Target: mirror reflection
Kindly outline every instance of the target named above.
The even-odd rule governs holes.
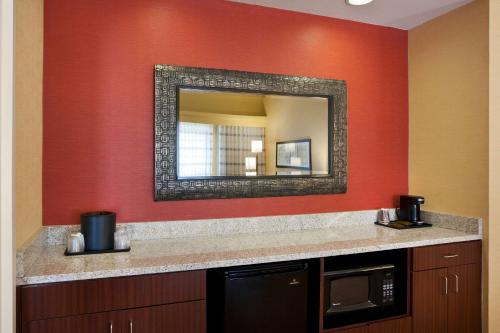
[[[325,175],[329,174],[328,159],[328,99],[321,97],[310,97],[192,89],[179,89],[178,163],[178,178],[194,178],[218,176],[245,176],[308,175]]]

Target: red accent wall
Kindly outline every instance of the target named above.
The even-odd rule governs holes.
[[[371,209],[394,206],[397,195],[408,192],[408,129],[407,32],[399,30],[218,0],[45,0],[43,195],[43,224],[49,225],[78,223],[80,213],[87,210],[105,209],[117,211],[119,221],[145,221],[271,215]],[[153,67],[156,63],[218,68],[342,79],[348,83],[349,173],[347,194],[272,198],[163,202],[153,201]]]

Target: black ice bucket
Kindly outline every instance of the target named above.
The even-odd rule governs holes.
[[[85,243],[85,251],[95,251],[110,250],[114,248],[114,234],[116,230],[116,213],[104,211],[97,212],[90,212],[81,214],[80,220],[81,228],[81,233],[83,234]]]

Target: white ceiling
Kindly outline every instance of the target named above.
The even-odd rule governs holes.
[[[417,26],[474,0],[374,0],[371,4],[364,6],[352,6],[346,5],[345,0],[230,0],[237,2],[281,9],[312,14],[355,21],[407,30]]]

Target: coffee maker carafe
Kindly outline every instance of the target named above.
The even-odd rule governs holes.
[[[400,196],[400,200],[399,219],[405,221],[411,222],[411,223],[419,225],[423,223],[420,216],[420,205],[424,203],[425,201],[423,197],[419,196],[405,195]]]

